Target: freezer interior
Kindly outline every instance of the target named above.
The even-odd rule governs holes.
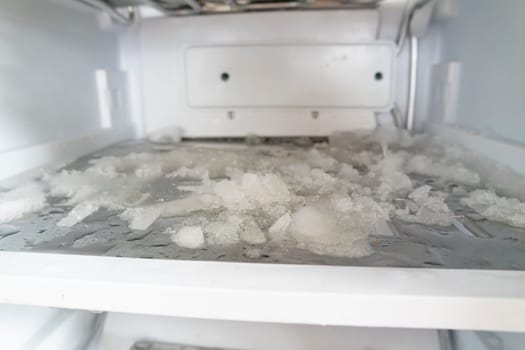
[[[0,249],[5,257],[40,257],[39,253],[78,256],[254,264],[388,268],[415,268],[423,271],[454,270],[525,271],[525,156],[521,94],[525,49],[523,44],[525,4],[520,1],[460,0],[314,0],[310,1],[106,0],[0,1]],[[453,343],[458,349],[472,341],[486,338],[466,335]],[[134,348],[163,349],[164,344],[138,344]],[[523,298],[523,284],[512,291]]]

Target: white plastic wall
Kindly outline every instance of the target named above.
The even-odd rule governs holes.
[[[436,2],[434,16],[429,30],[419,41],[418,90],[416,102],[416,124],[419,129],[437,129],[452,135],[455,139],[476,151],[496,159],[520,172],[525,173],[525,138],[523,132],[525,125],[522,91],[525,72],[521,67],[525,61],[525,47],[523,43],[525,28],[523,17],[525,10],[525,2],[518,0],[499,1],[485,0],[442,0]]]
[[[456,117],[450,122],[491,136],[525,144],[525,114],[523,106],[523,86],[525,79],[525,71],[522,66],[525,61],[525,20],[525,2],[521,0],[494,1],[490,0],[460,0],[451,17],[443,22],[442,46],[442,62],[460,62],[459,83],[457,109]]]
[[[61,350],[84,349],[85,345],[91,340],[92,336],[98,325],[98,319],[97,315],[88,311],[79,311],[45,307],[10,305],[0,304],[0,340],[2,349],[33,350]]]
[[[508,0],[503,4],[488,0],[479,1],[463,0],[457,4],[456,14],[444,26],[442,42],[444,61],[462,61],[457,119],[455,121],[458,125],[501,138],[525,144],[525,139],[522,131],[525,130],[525,121],[522,103],[525,72],[522,68],[525,57],[525,47],[523,43],[525,28],[523,17],[525,13],[525,2],[518,0]]]
[[[111,26],[109,18],[75,1],[61,0],[0,0],[0,162],[12,166],[0,168],[0,178],[56,160],[60,160],[61,156],[76,156],[90,151],[100,141],[92,142],[91,148],[86,142],[67,147],[67,152],[47,147],[29,150],[34,146],[94,137],[103,134],[99,141],[105,139],[113,142],[117,139],[110,133],[130,127],[130,111],[128,107],[128,74],[124,71],[120,54],[120,36],[127,29],[121,26]],[[72,152],[72,148],[77,148],[76,152]]]

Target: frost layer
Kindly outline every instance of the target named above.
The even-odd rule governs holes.
[[[368,242],[371,235],[393,234],[387,221],[400,220],[417,224],[447,226],[452,224],[455,215],[446,203],[450,194],[488,219],[503,222],[513,226],[525,227],[524,203],[518,199],[498,196],[504,194],[494,181],[491,164],[475,161],[470,153],[439,139],[425,135],[412,136],[396,130],[380,129],[372,132],[366,131],[333,134],[328,143],[310,145],[264,145],[252,138],[249,145],[179,143],[170,146],[168,138],[156,140],[155,147],[162,143],[162,151],[134,152],[119,157],[111,156],[92,159],[80,170],[67,169],[46,174],[42,180],[0,193],[0,223],[16,219],[46,206],[46,196],[58,198],[61,206],[71,208],[57,224],[64,227],[74,226],[100,209],[115,211],[134,230],[147,230],[153,227],[169,235],[177,245],[191,249],[207,246],[229,247],[242,242],[251,245],[250,254],[256,256],[262,245],[268,244],[305,249],[318,254],[351,257],[365,256],[373,252]],[[516,174],[509,175],[504,169],[498,168],[498,177],[513,179],[505,188],[522,188],[525,180]],[[496,192],[486,190],[489,184]]]

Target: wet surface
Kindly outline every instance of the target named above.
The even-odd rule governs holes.
[[[48,207],[7,224],[0,224],[0,251],[30,251],[140,258],[244,262],[335,265],[485,269],[525,270],[525,230],[485,219],[469,208],[462,206],[453,191],[455,184],[436,184],[432,178],[419,176],[411,178],[415,185],[428,184],[434,188],[449,193],[447,203],[457,216],[454,225],[447,227],[413,224],[394,219],[388,223],[391,235],[369,237],[369,242],[374,251],[371,255],[359,258],[349,258],[318,255],[299,248],[292,242],[253,245],[243,242],[227,247],[207,246],[200,249],[188,249],[177,246],[164,231],[174,224],[182,224],[183,217],[160,218],[145,231],[128,229],[128,223],[119,218],[119,211],[101,209],[73,227],[59,227],[55,224],[62,219],[71,208],[59,198],[51,199]],[[89,159],[108,155],[117,156],[131,152],[154,151],[153,146],[143,142],[130,142],[113,146],[76,161],[66,168],[81,170],[87,168]],[[175,197],[180,196],[173,184],[174,179],[161,178],[152,184],[149,190]],[[160,153],[164,150],[154,149]]]

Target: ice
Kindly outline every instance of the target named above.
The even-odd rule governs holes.
[[[214,221],[205,226],[204,231],[206,235],[206,241],[208,245],[225,246],[232,245],[238,243],[240,240],[240,222],[239,218],[235,216],[232,216],[223,221]]]
[[[29,183],[19,187],[18,187],[6,192],[0,192],[0,223],[6,223],[16,219],[18,219],[29,213],[34,212],[43,208],[47,205],[46,196],[42,185],[35,183]]]
[[[352,166],[352,165],[344,163],[341,163],[340,166],[338,173],[338,177],[343,179],[354,180],[358,178],[359,176],[359,171]]]
[[[85,171],[94,175],[111,178],[115,178],[119,176],[119,171],[117,170],[117,166],[119,162],[119,159],[115,157],[105,157],[98,159],[90,161],[91,166]]]
[[[289,177],[288,181],[291,188],[296,192],[303,195],[323,194],[333,192],[338,185],[338,179],[324,170],[319,168],[312,168],[306,164],[296,164],[298,163],[288,165],[283,169],[285,174]]]
[[[220,197],[207,193],[202,194],[192,194],[187,197],[166,202],[160,205],[162,210],[160,214],[164,217],[185,216],[198,211],[207,211],[219,208],[222,204]]]
[[[74,170],[70,171],[64,170],[56,174],[48,174],[45,179],[49,187],[49,195],[56,197],[64,197],[68,198],[67,204],[75,205],[87,202],[96,202],[100,207],[104,207],[112,209],[124,209],[135,203],[140,202],[150,195],[139,191],[140,185],[136,179],[126,176],[119,175],[118,177],[101,175],[93,171],[91,167],[82,172]]]
[[[195,249],[203,246],[205,242],[204,239],[204,235],[201,226],[185,226],[173,232],[173,229],[168,229],[167,233],[171,233],[171,240],[178,245],[185,248]]]
[[[318,254],[340,256],[350,256],[354,257],[370,255],[371,249],[367,242],[368,235],[372,232],[366,232],[362,230],[365,229],[363,217],[349,212],[345,216],[338,215],[338,213],[322,202],[314,206],[304,206],[292,214],[290,225],[288,229],[300,248],[306,249]]]
[[[396,216],[404,221],[429,225],[449,226],[452,224],[453,214],[447,205],[444,201],[445,195],[438,191],[431,191],[431,186],[425,185],[415,189],[414,191],[409,194],[408,198],[414,202],[415,206],[410,207],[410,202],[408,202],[406,208],[396,210]]]
[[[286,213],[277,219],[270,227],[268,231],[269,234],[273,241],[274,240],[282,240],[285,236],[287,230],[291,222],[291,217],[289,213]]]
[[[246,144],[181,142],[174,145],[158,145],[174,141],[160,136],[148,152],[133,152],[117,156],[107,156],[85,161],[75,170],[69,168],[56,172],[49,172],[31,185],[0,193],[0,222],[8,222],[45,206],[47,198],[69,209],[58,226],[73,226],[101,208],[113,209],[134,230],[147,230],[153,227],[152,234],[168,232],[176,244],[187,248],[212,246],[252,245],[258,249],[267,244],[271,246],[295,247],[323,255],[358,257],[373,253],[368,241],[371,235],[394,235],[389,220],[398,220],[425,225],[447,226],[458,223],[449,207],[456,208],[458,200],[489,219],[524,228],[524,202],[512,197],[525,192],[525,178],[476,158],[460,147],[429,135],[410,136],[407,132],[388,129],[333,134],[328,143],[313,143],[265,145],[262,139]]]
[[[295,238],[299,241],[307,241],[329,235],[336,231],[336,219],[331,212],[311,206],[304,206],[291,215],[291,230]]]
[[[514,198],[499,197],[494,191],[486,190],[476,190],[469,193],[468,197],[461,199],[462,203],[470,207],[486,218],[490,220],[502,222],[512,226],[525,228],[525,203]]]
[[[273,223],[268,232],[272,241],[294,240],[298,247],[309,250],[315,254],[342,256],[362,256],[370,254],[371,250],[367,242],[368,235],[375,233],[374,229],[376,221],[389,219],[390,204],[380,204],[368,197],[362,197],[357,195],[353,198],[345,195],[338,194],[330,196],[324,196],[317,199],[312,198],[310,203],[299,207],[291,214],[285,214]]]
[[[262,250],[258,248],[250,248],[245,251],[245,256],[249,258],[256,259],[262,256]]]
[[[165,144],[171,144],[180,142],[184,131],[179,127],[174,127],[166,128],[154,131],[148,137],[149,140],[154,143]]]
[[[349,199],[340,195],[336,195],[332,196],[331,201],[332,201],[331,206],[336,210],[343,213],[352,213],[358,215],[365,225],[370,225],[374,224],[379,220],[388,220],[393,212],[394,207],[390,202],[378,201],[374,200],[371,196],[363,195],[356,193],[351,195],[351,199]],[[341,202],[349,204],[343,206]]]
[[[264,244],[267,240],[263,232],[259,227],[256,221],[252,217],[248,216],[244,218],[240,224],[240,239],[245,242],[256,245],[257,244]]]
[[[57,174],[48,175],[46,179],[50,187],[50,195],[57,197],[66,197],[70,199],[70,203],[79,203],[95,195],[101,186],[102,181],[99,181],[100,175],[96,174],[88,174],[89,171],[83,172],[73,170],[73,171],[63,170]]]
[[[100,207],[98,203],[92,202],[86,202],[77,205],[62,219],[57,223],[57,226],[66,227],[70,227],[80,222],[90,215],[97,211]]]
[[[137,208],[129,208],[119,215],[121,218],[129,223],[129,228],[135,230],[145,230],[149,228],[160,216],[164,209],[160,206],[149,206],[151,207]]]
[[[460,162],[447,162],[446,159],[435,161],[424,155],[414,155],[409,161],[407,165],[407,172],[431,176],[437,176],[446,180],[469,185],[478,185],[480,182],[480,175],[468,169]]]
[[[390,173],[385,173],[379,178],[380,184],[376,191],[378,198],[382,200],[386,200],[391,199],[397,195],[405,193],[412,189],[412,185],[411,181],[409,177],[403,173],[398,171],[395,171]]]
[[[224,180],[214,183],[213,188],[214,193],[221,198],[224,206],[229,209],[238,210],[254,209],[266,206],[275,203],[281,203],[291,201],[291,196],[288,187],[279,175],[271,174],[265,174],[261,175],[253,173],[244,173],[241,177],[235,180]]]
[[[371,177],[377,177],[379,181],[379,185],[377,188],[376,193],[379,199],[383,200],[392,199],[394,196],[406,193],[412,190],[412,184],[410,179],[403,171],[404,158],[402,154],[392,154],[386,150],[384,150],[384,159],[380,161],[377,165],[370,167],[372,168]]]
[[[337,164],[338,164],[337,160],[329,156],[325,153],[313,147],[307,154],[307,162],[313,167],[322,169],[326,171],[334,170]]]

